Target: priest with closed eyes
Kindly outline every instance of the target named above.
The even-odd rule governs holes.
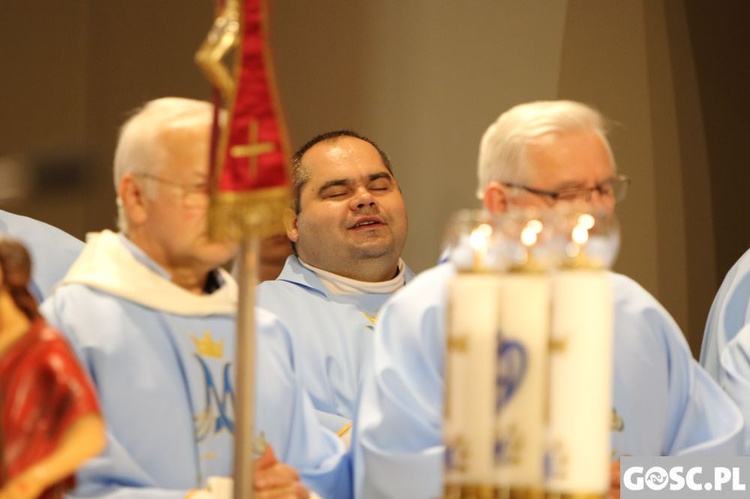
[[[293,205],[286,219],[287,234],[296,253],[290,256],[277,280],[263,282],[258,288],[258,304],[276,314],[288,329],[297,355],[297,368],[322,422],[347,440],[362,378],[363,367],[371,354],[374,328],[380,308],[390,296],[405,285],[414,275],[401,258],[407,234],[407,215],[400,188],[394,176],[390,160],[384,151],[371,140],[352,131],[340,130],[319,135],[309,141],[294,155],[292,169]]]

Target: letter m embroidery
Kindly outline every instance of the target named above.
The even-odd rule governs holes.
[[[199,355],[194,354],[202,368],[205,384],[204,409],[195,416],[196,436],[198,443],[213,433],[217,433],[225,428],[233,434],[234,426],[233,422],[235,399],[230,374],[231,362],[224,363],[223,372],[223,386],[221,390],[217,387],[210,369],[206,362]]]

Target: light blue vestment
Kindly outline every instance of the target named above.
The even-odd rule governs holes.
[[[750,421],[750,326],[750,254],[748,250],[728,272],[715,298],[710,311],[704,334],[700,359],[701,363],[709,374],[720,383],[725,390],[740,407],[746,420]],[[750,455],[750,429],[748,427],[745,448],[745,452]]]
[[[30,253],[32,258],[32,281],[29,288],[39,303],[50,294],[55,284],[62,279],[83,248],[84,243],[63,231],[45,223],[37,220],[0,210],[0,234],[8,235],[21,241]]]
[[[716,379],[720,379],[721,367],[720,358],[725,349],[735,338],[744,325],[750,323],[750,249],[734,265],[727,274],[715,298],[710,311],[703,338],[700,361],[707,371]]]
[[[443,459],[442,432],[446,288],[455,271],[451,264],[443,264],[422,274],[384,306],[376,331],[373,365],[366,377],[354,427],[355,497],[397,497],[425,498],[441,496]],[[612,274],[615,300],[614,370],[614,409],[618,425],[613,425],[612,448],[615,458],[624,455],[735,454],[740,451],[743,420],[738,409],[692,358],[679,328],[656,300],[635,282],[622,275]]]
[[[114,234],[106,232],[90,242],[59,289],[42,306],[49,323],[64,332],[95,384],[107,426],[108,445],[105,451],[78,471],[75,497],[160,498],[184,498],[189,489],[202,487],[209,475],[232,476],[234,409],[234,370],[236,285],[228,274],[223,273],[224,286],[210,295],[194,295],[164,279],[146,256]],[[324,497],[349,497],[351,493],[350,463],[339,438],[321,427],[309,401],[294,373],[295,362],[287,332],[272,314],[256,308],[257,368],[256,444],[271,443],[279,459],[298,469],[304,483]],[[156,309],[146,303],[154,299]]]
[[[277,315],[289,330],[297,357],[297,371],[302,382],[309,394],[323,424],[334,431],[338,431],[352,420],[362,379],[362,366],[365,358],[371,354],[375,319],[381,307],[392,294],[352,294],[338,295],[330,293],[314,272],[301,265],[297,257],[293,255],[288,258],[278,280],[263,282],[258,288],[258,305]],[[406,283],[413,277],[412,271],[405,267]]]

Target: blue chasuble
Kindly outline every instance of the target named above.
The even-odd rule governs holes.
[[[362,367],[372,350],[375,325],[380,308],[392,295],[388,293],[331,294],[314,272],[300,264],[298,258],[293,255],[287,258],[285,266],[277,280],[262,282],[258,288],[258,304],[278,316],[289,331],[297,358],[297,371],[304,386],[309,394],[323,424],[333,431],[339,432],[352,420],[362,379]],[[405,279],[407,284],[414,274],[405,266]]]
[[[745,417],[746,421],[750,421],[750,251],[747,251],[728,272],[712,304],[705,329],[700,357],[700,361],[707,371],[725,390],[740,407]],[[750,455],[750,426],[746,431],[745,453]]]
[[[0,235],[7,235],[21,241],[26,247],[32,258],[32,278],[30,286],[30,290],[39,303],[52,293],[54,287],[65,275],[84,247],[84,243],[70,235],[55,227],[39,221],[0,210]]]
[[[377,498],[394,497],[439,497],[442,493],[442,474],[444,455],[442,432],[445,348],[445,323],[447,284],[455,272],[451,264],[443,264],[420,275],[385,305],[376,329],[373,361],[365,380],[354,426],[355,497]],[[611,274],[615,300],[614,370],[612,438],[613,457],[624,455],[657,455],[718,454],[735,455],[740,451],[743,419],[735,405],[693,359],[678,326],[656,300],[635,282],[622,275]]]
[[[79,470],[74,497],[183,498],[190,489],[202,487],[209,475],[232,476],[234,412],[234,374],[236,285],[230,275],[221,272],[222,287],[210,294],[195,295],[171,283],[147,257],[118,235],[106,231],[89,239],[88,245],[59,288],[42,306],[47,320],[65,334],[95,384],[107,426],[108,445],[104,452]],[[287,332],[271,313],[256,308],[257,362],[256,445],[272,444],[278,459],[296,468],[306,486],[324,497],[349,497],[351,493],[350,465],[344,447],[336,436],[322,428],[294,372],[295,361]]]

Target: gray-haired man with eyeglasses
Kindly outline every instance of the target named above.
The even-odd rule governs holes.
[[[149,102],[123,125],[115,154],[114,174],[122,232],[105,231],[90,235],[86,247],[53,295],[43,305],[42,312],[69,340],[94,383],[106,422],[108,444],[104,452],[78,472],[76,497],[181,498],[205,495],[198,491],[208,477],[232,475],[235,411],[234,406],[235,338],[238,284],[220,267],[235,255],[234,243],[210,241],[207,235],[209,156],[214,105],[193,99],[163,98]],[[259,496],[309,497],[307,487],[325,497],[348,497],[351,492],[348,456],[336,435],[321,428],[297,375],[288,332],[271,312],[256,310],[257,376],[254,446],[263,454],[256,463],[255,488]]]
[[[444,373],[445,311],[446,286],[455,271],[451,265],[441,265],[420,275],[384,308],[376,330],[373,366],[363,389],[355,431],[355,466],[356,492],[359,497],[441,497],[443,455],[441,424]],[[739,410],[693,359],[681,331],[665,309],[646,291],[628,277],[612,273],[615,303],[614,380],[611,438],[613,454],[612,496],[619,497],[619,456],[626,455],[656,456],[660,455],[737,454],[741,448],[744,422]],[[485,131],[480,148],[478,194],[488,212],[502,213],[514,206],[534,206],[546,209],[561,201],[575,201],[611,211],[624,196],[628,178],[618,175],[599,112],[585,105],[567,100],[521,104],[504,113]]]
[[[518,106],[500,116],[486,131],[481,142],[478,173],[479,181],[478,195],[490,212],[503,212],[511,205],[549,207],[560,201],[577,202],[583,201],[595,207],[613,210],[616,203],[624,199],[629,183],[628,177],[616,174],[616,164],[605,134],[603,119],[596,111],[581,104],[568,101],[540,102]]]

